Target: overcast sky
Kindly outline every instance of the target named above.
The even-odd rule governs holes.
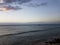
[[[10,22],[13,22],[16,23],[16,22],[21,23],[22,22],[24,23],[24,22],[60,22],[60,0],[29,0],[29,1],[27,0],[25,1],[25,0],[20,0],[20,2],[19,1],[15,1],[14,0],[9,2],[9,1],[5,1],[5,3],[7,5],[6,3],[10,4],[10,5],[13,5],[11,7],[13,7],[13,8],[10,8],[8,6],[9,10],[8,11],[0,11],[0,21],[2,23],[3,22],[3,23],[8,23],[9,22],[10,23]],[[16,10],[14,9],[15,8],[14,6],[15,4],[12,3],[13,2],[18,2],[17,4],[19,8],[16,8]],[[0,7],[1,7],[1,4],[0,4]],[[18,3],[19,3],[19,4]]]

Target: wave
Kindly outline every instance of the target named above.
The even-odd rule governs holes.
[[[33,32],[31,33],[38,32],[45,31],[49,31],[57,28],[60,29],[60,27],[55,27],[53,28],[48,28],[43,30],[39,30],[29,31],[17,33],[11,34],[0,35],[0,37],[8,36],[17,35],[28,33],[29,33]]]

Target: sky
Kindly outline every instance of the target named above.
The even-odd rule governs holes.
[[[33,22],[60,22],[60,0],[3,0],[5,1],[0,0],[0,23],[20,23]]]

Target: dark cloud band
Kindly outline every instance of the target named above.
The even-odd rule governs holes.
[[[32,0],[4,0],[5,3],[10,3],[17,2],[21,4],[24,3],[30,2]]]
[[[46,6],[47,4],[47,2],[43,2],[45,3],[36,4],[38,3],[34,4],[32,4],[32,3],[25,6],[31,7],[35,7]]]
[[[3,0],[3,3],[0,3],[0,8],[1,6],[7,9],[9,9],[9,10],[18,10],[18,9],[23,9],[21,8],[21,5],[23,5],[23,4],[25,5],[27,3],[27,6],[29,6],[29,7],[39,7],[39,6],[44,6],[48,4],[46,2],[43,2],[41,3],[39,2],[40,0],[39,1],[38,0]],[[34,1],[38,1],[37,3],[34,3]],[[32,2],[31,4],[30,2]],[[18,4],[19,6],[17,6]],[[12,4],[15,3],[15,4]],[[33,1],[33,2],[32,1]],[[39,3],[38,2],[39,2]],[[15,6],[14,5],[15,5]]]

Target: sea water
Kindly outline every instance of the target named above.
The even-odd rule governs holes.
[[[0,29],[0,35],[11,34],[17,33],[26,32],[33,31],[44,30],[48,29],[48,31],[51,27],[52,28],[60,27],[60,25],[58,24],[39,24],[41,25],[35,24],[37,25],[4,25],[2,26],[1,24]],[[60,29],[59,28],[59,30],[60,30]],[[41,32],[40,31],[40,33],[41,33]],[[42,33],[43,33],[43,32],[42,31]]]
[[[58,24],[59,25],[55,24],[48,24],[50,25],[45,24],[41,25],[42,24],[38,25],[8,25],[0,26],[0,44],[3,45],[29,45],[34,43],[32,42],[45,42],[53,39],[57,37],[58,38],[60,38],[60,25]]]

